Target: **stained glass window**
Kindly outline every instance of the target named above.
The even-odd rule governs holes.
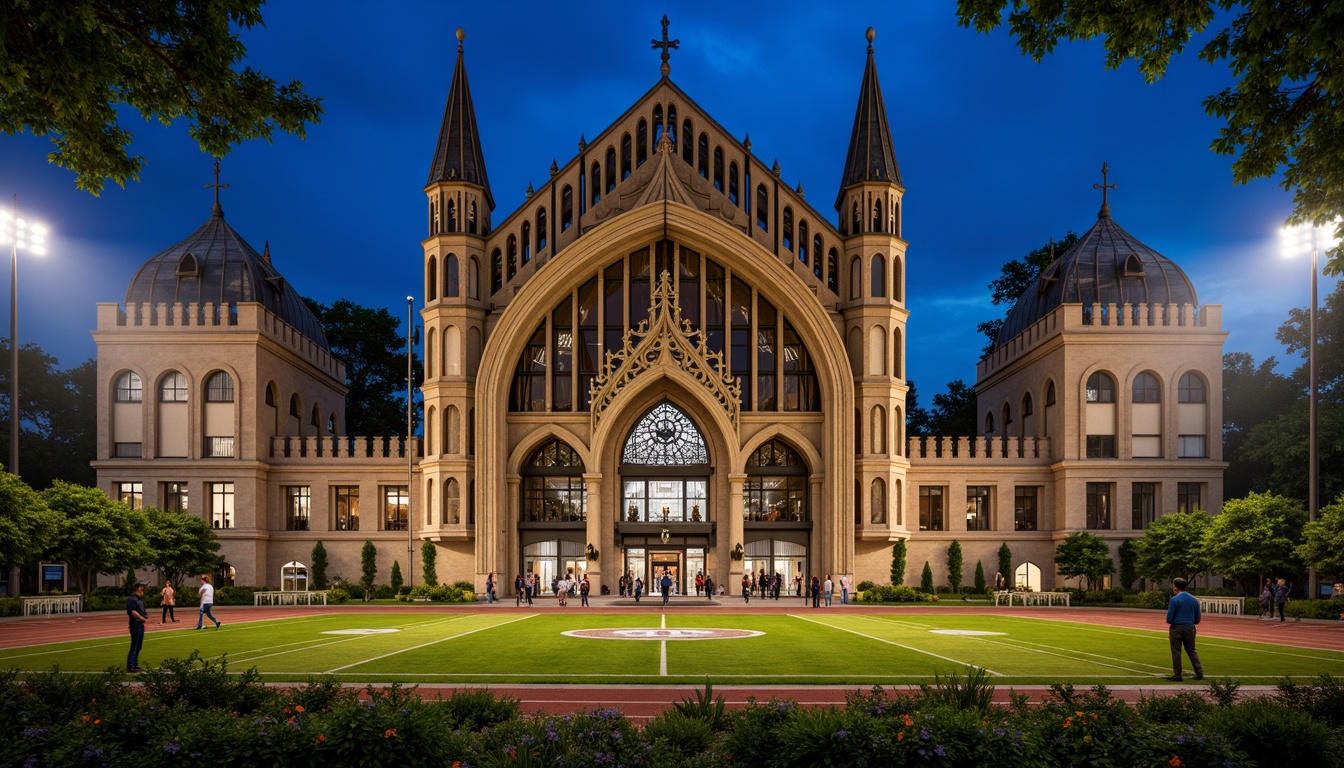
[[[664,402],[652,409],[636,424],[624,446],[622,461],[627,464],[670,466],[700,465],[709,464],[707,447],[703,437],[698,429],[688,416],[671,404]]]

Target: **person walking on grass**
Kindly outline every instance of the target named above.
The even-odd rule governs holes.
[[[179,622],[175,617],[175,592],[170,581],[166,581],[161,592],[161,603],[162,609],[161,620],[161,624],[167,623],[170,618],[173,623]]]
[[[147,609],[143,599],[145,584],[136,582],[133,593],[127,598],[126,607],[129,622],[130,646],[127,658],[126,669],[127,673],[138,673],[143,672],[138,665],[138,659],[143,643],[146,625],[148,621]]]
[[[204,618],[208,616],[218,630],[222,623],[213,616],[212,609],[215,591],[209,575],[202,575],[198,593],[200,600],[200,606],[198,614],[198,626],[194,629],[198,630],[202,629]]]
[[[1196,625],[1201,621],[1201,609],[1198,599],[1186,591],[1187,583],[1185,578],[1173,578],[1173,594],[1169,602],[1166,622],[1169,626],[1169,636],[1173,674],[1166,679],[1176,682],[1182,681],[1182,648],[1189,657],[1194,673],[1194,680],[1202,680],[1204,676],[1203,668],[1196,650]]]

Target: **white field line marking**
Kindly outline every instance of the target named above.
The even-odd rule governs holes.
[[[358,666],[430,646],[450,640],[466,636],[477,632],[496,628],[527,619],[534,618],[540,614],[531,614],[496,624],[475,629],[445,637],[415,646],[398,650],[328,670],[322,674],[330,674],[353,667]]]
[[[1163,670],[1165,667],[1113,656],[1091,653],[1075,649],[1061,649],[1057,647],[1016,639],[1009,641],[982,636],[964,636],[965,639],[1003,646],[1026,652],[1045,655],[1137,673],[1143,671],[1133,667],[1136,665],[1156,670]],[[1093,659],[1079,658],[1070,654],[1081,656],[1090,656],[1116,663],[1110,664]],[[855,618],[881,621],[880,618],[859,615]],[[1068,651],[1069,653],[1053,652],[1049,650],[1041,650],[1041,648],[1048,648],[1054,651]],[[1132,666],[1122,666],[1128,663]]]
[[[667,640],[660,641],[660,662],[659,675],[665,678],[668,674],[667,669]],[[660,618],[660,629],[666,629],[666,615],[662,614]]]
[[[914,652],[931,656],[960,665],[977,667],[996,677],[1002,677],[1006,676],[991,669],[975,664],[899,643],[843,627],[828,624],[802,616],[790,614],[790,617],[833,629],[854,634],[875,641],[891,645]]]
[[[381,636],[377,635],[354,635],[337,639],[325,638],[315,638],[310,640],[253,649],[240,652],[235,656],[235,660],[251,662],[258,660],[291,653],[328,647],[333,645],[361,639],[367,639]],[[470,615],[463,615],[450,618],[423,622],[407,626],[412,630],[460,620]],[[289,648],[291,645],[305,645],[299,648]],[[228,654],[222,654],[212,658],[220,658]],[[280,648],[287,648],[288,650],[275,650]],[[262,653],[266,651],[276,651],[272,653]],[[251,655],[259,653],[263,655]]]

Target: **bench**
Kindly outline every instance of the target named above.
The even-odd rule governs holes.
[[[1210,597],[1196,596],[1203,613],[1218,614],[1238,616],[1243,614],[1243,598],[1225,597]]]
[[[82,595],[78,594],[71,595],[49,596],[19,596],[23,616],[63,614],[81,614],[82,606]]]
[[[1070,603],[1071,594],[1067,592],[1036,592],[1009,590],[995,592],[995,606],[1005,604],[1010,607],[1015,603],[1019,603],[1023,606],[1048,606],[1052,607],[1058,604],[1068,607]]]
[[[327,591],[270,591],[254,593],[254,606],[268,605],[293,606],[302,604],[311,606],[316,604],[327,605]]]

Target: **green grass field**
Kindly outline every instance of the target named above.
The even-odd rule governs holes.
[[[973,665],[985,668],[998,686],[1075,682],[1084,685],[1156,684],[1170,672],[1167,634],[1059,621],[998,616],[946,615],[721,615],[552,615],[492,613],[439,615],[389,614],[323,615],[225,625],[221,630],[181,630],[148,634],[141,658],[142,667],[198,651],[205,658],[225,656],[235,673],[254,666],[269,681],[302,681],[313,675],[331,675],[350,682],[471,683],[669,683],[822,684],[888,685],[927,682]],[[1344,676],[1344,653],[1201,637],[1198,648],[1208,676],[1235,678],[1246,684],[1268,684],[1284,677]],[[0,650],[0,669],[91,671],[124,665],[128,640],[121,637]],[[753,630],[764,634],[742,639],[684,641],[587,639],[562,635],[564,631],[593,628],[657,628],[662,620],[669,629],[723,628]],[[995,634],[943,634],[949,631]]]

